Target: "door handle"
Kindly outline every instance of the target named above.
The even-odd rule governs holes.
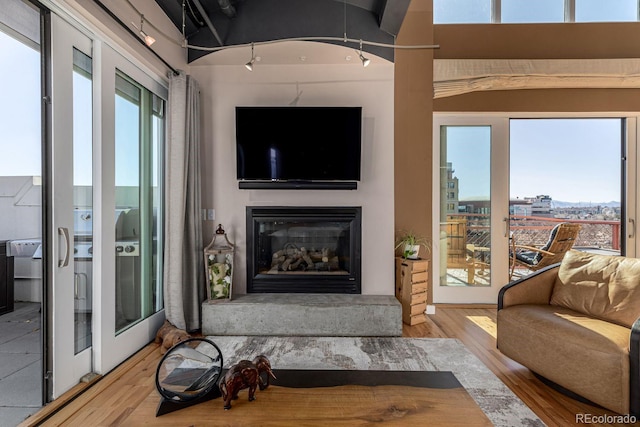
[[[69,234],[69,230],[65,227],[58,227],[58,235],[64,237],[65,247],[65,255],[63,260],[59,260],[58,265],[59,268],[67,267],[69,264],[70,249]]]
[[[631,218],[628,220],[630,224],[630,232],[628,235],[629,238],[634,238],[635,236],[635,220]]]
[[[503,217],[504,227],[504,237],[506,237],[508,236],[509,224],[509,217],[505,217],[504,219]]]

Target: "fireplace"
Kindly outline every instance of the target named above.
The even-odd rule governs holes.
[[[342,293],[361,294],[361,207],[247,207],[247,293]]]

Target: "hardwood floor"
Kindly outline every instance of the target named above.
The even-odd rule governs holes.
[[[403,337],[457,338],[518,396],[549,426],[566,426],[587,424],[576,422],[576,414],[589,414],[594,417],[614,414],[603,409],[573,400],[546,386],[527,369],[504,356],[497,350],[495,341],[496,323],[496,311],[495,307],[455,306],[438,306],[435,315],[429,315],[426,323],[413,326],[403,325]],[[155,369],[161,357],[158,345],[151,343],[103,378],[97,381],[83,393],[69,392],[70,401],[64,406],[66,395],[25,421],[21,426],[90,426],[161,425],[168,425],[170,414],[162,417],[141,420],[139,414],[144,410],[148,413],[154,413],[160,398],[155,389]],[[179,419],[182,425],[204,425],[216,425],[206,410],[206,404],[189,408],[192,417]],[[595,426],[618,426],[626,424],[591,423]]]
[[[530,408],[546,424],[551,427],[556,426],[560,427],[587,424],[576,421],[577,414],[589,414],[595,417],[616,414],[607,410],[574,400],[545,385],[526,368],[503,355],[496,347],[496,308],[477,308],[470,306],[438,306],[435,315],[427,315],[427,323],[411,326],[403,325],[403,337],[437,337],[458,338],[474,354]],[[605,426],[640,425],[640,424],[621,424],[591,423],[595,426]]]

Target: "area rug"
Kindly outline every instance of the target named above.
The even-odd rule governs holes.
[[[541,420],[476,357],[457,339],[416,338],[316,337],[257,337],[209,336],[208,338],[220,348],[226,369],[241,359],[251,359],[259,354],[267,355],[275,369],[351,370],[432,371],[451,371],[460,383],[494,425],[507,427],[522,426],[544,426]]]

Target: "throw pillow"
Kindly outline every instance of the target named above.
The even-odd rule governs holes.
[[[571,250],[565,256],[561,264],[554,286],[550,303],[556,305],[568,308],[578,312],[627,327],[631,327],[634,322],[640,315],[640,259],[588,253],[575,250]]]

